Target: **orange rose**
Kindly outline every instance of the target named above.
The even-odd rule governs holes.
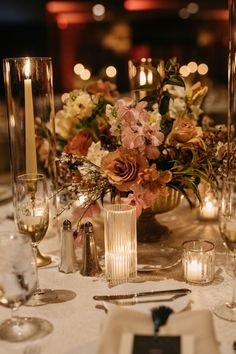
[[[171,131],[167,138],[167,144],[180,146],[181,145],[198,145],[202,147],[204,147],[204,143],[202,139],[203,132],[201,127],[197,127],[192,119],[188,117],[184,117],[182,118],[178,118],[174,123]]]
[[[130,191],[132,185],[136,183],[138,178],[138,174],[146,168],[148,167],[148,162],[138,151],[124,148],[121,147],[115,151],[108,154],[102,158],[101,163],[101,172],[108,177],[110,183],[115,186],[118,190],[123,191]]]

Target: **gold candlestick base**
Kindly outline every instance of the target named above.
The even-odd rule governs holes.
[[[37,267],[41,267],[44,266],[49,265],[52,261],[50,256],[45,256],[41,254],[38,248],[37,249],[37,255],[36,259],[37,263]]]

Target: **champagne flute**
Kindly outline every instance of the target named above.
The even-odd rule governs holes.
[[[229,321],[236,321],[236,177],[232,176],[228,176],[223,180],[221,200],[220,204],[219,217],[219,227],[221,235],[223,239],[224,246],[232,252],[234,257],[234,268],[233,272],[234,276],[234,286],[233,290],[232,299],[230,302],[222,303],[215,305],[213,312],[219,317]]]
[[[32,340],[40,338],[50,333],[53,328],[52,324],[46,320],[34,317],[18,317],[18,308],[27,301],[32,295],[36,287],[37,280],[36,277],[37,272],[34,255],[32,249],[30,237],[17,232],[1,231],[0,236],[0,304],[10,308],[12,312],[11,318],[0,324],[0,339],[12,342],[21,342],[29,339]]]
[[[42,174],[24,174],[17,176],[14,197],[15,217],[19,231],[30,235],[33,249],[35,254],[35,259],[37,259],[37,247],[44,237],[47,231],[49,223],[49,203],[48,198],[46,176]],[[36,306],[48,303],[52,303],[55,298],[57,297],[56,292],[50,289],[40,289],[38,277],[38,271],[37,274],[37,288],[27,305]]]

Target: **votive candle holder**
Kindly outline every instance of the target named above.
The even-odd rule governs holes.
[[[198,284],[206,284],[210,283],[214,279],[215,269],[215,247],[213,243],[207,240],[191,240],[183,242],[183,251],[182,260],[184,276],[185,281],[189,283]]]

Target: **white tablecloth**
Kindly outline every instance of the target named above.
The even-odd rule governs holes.
[[[58,271],[57,263],[56,262],[49,267],[39,270],[40,284],[42,288],[63,289],[75,292],[77,297],[67,302],[37,307],[31,307],[21,306],[19,315],[36,316],[48,319],[54,325],[54,329],[52,333],[40,340],[42,350],[41,354],[96,354],[96,344],[99,339],[101,326],[106,315],[104,311],[94,307],[97,303],[92,299],[93,295],[105,293],[109,290],[105,278],[91,278],[81,276],[79,272],[72,274],[65,274]],[[221,263],[224,258],[219,252],[218,257],[218,271],[215,280],[211,285],[203,286],[190,286],[192,290],[191,299],[191,307],[193,310],[198,309],[211,309],[214,304],[219,301],[230,299],[232,291],[232,279],[224,270]],[[214,322],[217,337],[219,341],[222,354],[233,354],[232,344],[236,337],[236,324],[222,320],[214,316]],[[49,231],[46,237],[42,242],[40,246],[42,252],[55,256],[59,256],[59,236],[55,231]],[[5,218],[12,209],[11,203],[0,206],[0,230],[10,230],[14,229],[14,222]],[[13,344],[0,341],[0,354],[21,354],[27,343]],[[10,316],[10,310],[0,306],[0,322]],[[172,273],[169,270],[168,277],[170,278]],[[165,278],[165,272],[162,272],[162,278]],[[160,279],[157,273],[156,280]],[[169,222],[172,218],[168,216]],[[174,212],[172,212],[173,219]]]

